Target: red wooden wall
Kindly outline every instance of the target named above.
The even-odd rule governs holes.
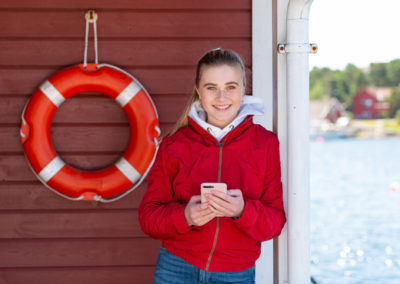
[[[217,47],[234,49],[241,54],[248,68],[251,69],[251,0],[244,0],[168,0],[98,0],[62,0],[58,1],[0,0],[0,283],[151,283],[159,244],[142,233],[137,220],[137,208],[145,189],[145,184],[121,200],[110,204],[68,201],[45,188],[33,175],[24,156],[19,136],[20,116],[25,102],[41,82],[58,70],[70,65],[82,62],[85,24],[84,15],[88,9],[95,9],[98,13],[99,58],[101,63],[108,63],[119,66],[134,75],[149,91],[158,109],[161,128],[164,133],[172,126],[182,110],[193,86],[195,63],[206,50]],[[75,97],[65,102],[56,113],[52,126],[52,138],[56,149],[66,162],[83,169],[97,169],[113,163],[123,151],[128,141],[128,125],[126,117],[118,105],[106,97],[98,94],[87,94]],[[92,60],[93,49],[90,44],[89,53]]]

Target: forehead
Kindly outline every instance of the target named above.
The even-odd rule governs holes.
[[[223,64],[224,65],[210,66],[205,66],[201,68],[200,77],[200,82],[206,83],[208,82],[223,83],[233,81],[240,83],[244,82],[243,81],[243,75],[241,70],[239,66]]]

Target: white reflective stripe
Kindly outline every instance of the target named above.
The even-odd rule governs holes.
[[[39,87],[44,94],[58,107],[65,101],[65,99],[61,93],[48,81],[46,81]]]
[[[123,108],[142,88],[142,86],[136,82],[134,81],[133,81],[119,94],[115,100],[116,100],[118,104],[120,104]]]
[[[26,138],[26,135],[23,133],[22,128],[22,126],[20,130],[20,135],[22,138]],[[22,116],[21,119],[22,117],[22,123],[24,127],[26,124],[27,124],[25,119],[24,118],[24,112]],[[24,110],[25,112],[25,109]]]
[[[45,167],[44,167],[38,175],[39,175],[39,177],[47,183],[54,175],[58,173],[65,164],[65,163],[61,158],[57,156]]]
[[[26,138],[26,135],[22,132],[22,128],[20,131],[20,135],[22,138]]]
[[[115,163],[115,166],[133,183],[135,183],[141,176],[141,175],[126,159],[122,157],[120,160]]]

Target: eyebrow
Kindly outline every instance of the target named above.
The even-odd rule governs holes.
[[[231,81],[224,84],[227,85],[234,84],[239,86],[239,83],[238,83],[234,81]],[[212,83],[206,83],[202,86],[206,87],[204,86],[215,86],[218,84]]]
[[[206,83],[202,86],[216,86],[216,84],[214,83]]]
[[[240,84],[235,81],[231,81],[226,83],[224,84],[226,85],[233,84],[238,85]]]

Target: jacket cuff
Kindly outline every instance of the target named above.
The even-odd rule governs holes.
[[[177,213],[175,225],[178,232],[182,234],[190,231],[191,229],[187,222],[184,214],[185,206],[183,206],[176,211],[178,211]]]
[[[234,223],[240,228],[246,230],[246,228],[251,228],[255,224],[257,217],[257,213],[253,204],[253,200],[246,200],[245,206],[241,217],[234,219]]]

